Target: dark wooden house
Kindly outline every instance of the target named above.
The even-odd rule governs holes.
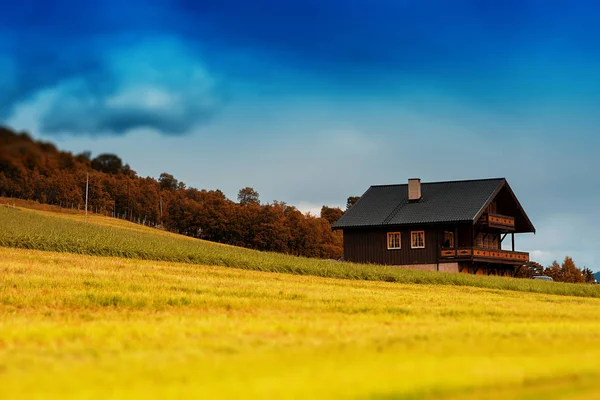
[[[506,180],[501,178],[493,179],[423,183],[418,179],[410,179],[407,184],[371,186],[351,208],[332,227],[343,230],[345,260],[356,262],[409,267],[419,269],[478,274],[512,276],[516,266],[529,262],[529,253],[515,251],[515,233],[535,233],[535,229]]]

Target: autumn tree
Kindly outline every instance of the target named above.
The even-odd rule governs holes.
[[[164,172],[162,173],[161,173],[158,181],[159,181],[161,191],[162,190],[169,191],[173,191],[177,190],[179,185],[179,180],[175,179],[173,175]]]
[[[90,151],[87,150],[80,153],[75,156],[76,160],[82,163],[87,163],[85,162],[91,161],[91,155],[92,155],[91,151]]]
[[[347,210],[351,208],[360,198],[360,196],[351,196],[347,198],[347,202],[346,207]]]
[[[567,256],[563,262],[561,267],[562,275],[562,281],[564,282],[577,283],[581,283],[585,282],[585,278],[583,275],[581,269],[577,268],[572,258]]]
[[[567,256],[563,262],[560,266],[557,261],[554,261],[551,266],[544,270],[544,274],[553,278],[553,280],[561,282],[577,283],[581,283],[585,282],[585,277],[580,269],[576,267],[576,266],[572,258]]]
[[[256,205],[260,204],[259,197],[259,193],[251,187],[245,187],[238,192],[238,201],[240,205],[245,206],[251,204],[256,204]]]
[[[516,267],[515,272],[515,277],[520,278],[531,278],[536,275],[544,275],[544,267],[538,263],[533,261],[529,261],[529,262],[523,265]]]
[[[594,274],[592,270],[586,267],[585,266],[582,270],[582,275],[583,273],[585,283],[594,283],[596,280]]]
[[[343,215],[343,211],[339,208],[334,207],[330,207],[323,205],[320,212],[320,217],[328,221],[330,225],[332,225]]]
[[[112,174],[116,174],[122,171],[123,165],[122,160],[117,156],[113,154],[101,154],[95,158],[91,162],[91,167],[96,170],[106,173]]]
[[[562,274],[561,267],[557,261],[556,260],[552,262],[551,266],[547,267],[544,271],[544,275],[551,277],[553,280],[558,281],[562,281]]]

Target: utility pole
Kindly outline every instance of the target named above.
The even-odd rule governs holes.
[[[163,207],[162,196],[159,197],[160,201],[160,223],[162,226],[163,214]]]
[[[125,220],[126,219],[130,219],[130,210],[129,203],[130,191],[129,178],[127,181],[127,211]]]
[[[89,172],[87,172],[86,175],[86,194],[85,209],[85,213],[87,219],[88,213],[88,201],[89,183]]]

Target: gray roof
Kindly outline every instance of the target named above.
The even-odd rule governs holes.
[[[333,229],[339,229],[355,227],[426,224],[474,221],[480,212],[493,198],[506,182],[504,178],[477,180],[421,183],[422,199],[417,201],[408,201],[408,184],[371,186],[361,197],[357,203],[343,214],[341,218],[333,225]]]

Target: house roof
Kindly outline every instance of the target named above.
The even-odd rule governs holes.
[[[361,197],[355,205],[345,212],[341,218],[333,225],[334,229],[354,228],[378,226],[391,226],[467,222],[475,222],[502,188],[506,187],[514,199],[528,228],[522,231],[535,232],[535,229],[522,209],[512,191],[504,178],[424,183],[421,184],[422,199],[416,201],[408,201],[408,184],[371,186]]]

